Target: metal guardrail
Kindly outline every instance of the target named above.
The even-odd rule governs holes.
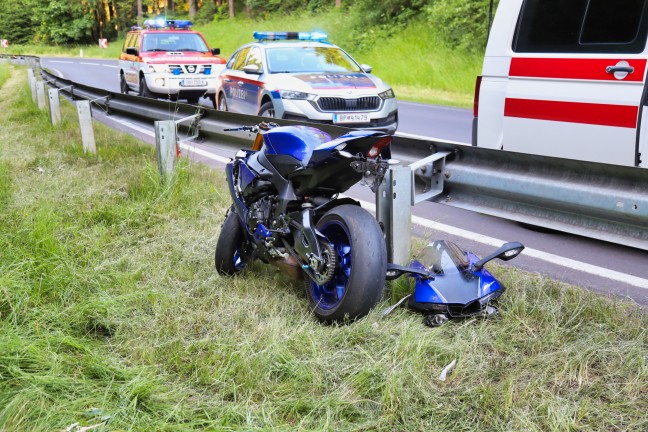
[[[399,243],[399,237],[409,236],[410,207],[424,199],[525,223],[648,250],[648,169],[612,165],[525,154],[395,136],[391,149],[395,158],[413,162],[405,171],[399,166],[388,176],[388,183],[398,181],[398,185],[386,184],[376,195],[378,215],[385,221],[394,261],[403,254],[408,243]],[[204,142],[239,147],[250,146],[250,138],[247,132],[225,132],[225,128],[260,123],[264,118],[226,112],[174,102],[149,99],[94,88],[56,77],[44,69],[40,71],[43,79],[50,86],[60,88],[72,98],[93,100],[107,112],[154,121],[180,119],[200,114],[198,125],[199,135]],[[311,124],[335,137],[345,133],[348,129],[331,125]],[[277,123],[284,125],[305,123],[276,119]]]

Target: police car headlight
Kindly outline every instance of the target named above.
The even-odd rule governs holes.
[[[386,99],[395,98],[395,95],[392,89],[391,88],[387,90],[378,94],[378,96],[382,99]]]
[[[149,64],[148,67],[149,72],[156,73],[167,73],[168,71],[168,65],[165,65]]]
[[[307,92],[292,91],[286,90],[282,90],[280,91],[282,99],[306,100],[313,100],[316,96],[317,95],[306,93]]]

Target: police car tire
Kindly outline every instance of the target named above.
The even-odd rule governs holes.
[[[264,117],[269,117],[274,118],[275,116],[275,110],[273,105],[272,102],[267,102],[263,104],[262,104],[259,110],[259,111],[258,115]],[[270,115],[266,114],[270,111],[272,111],[272,115]]]
[[[140,88],[139,95],[143,97],[146,97],[151,98],[155,97],[151,91],[147,88],[146,81],[144,77],[140,77]]]
[[[225,97],[224,94],[221,93],[219,96],[218,101],[218,105],[217,109],[221,111],[227,111],[228,109],[227,102]]]
[[[190,96],[188,97],[187,98],[187,102],[190,104],[197,104],[200,98],[200,96]]]
[[[216,95],[214,94],[210,94],[212,95],[208,95],[208,98],[212,103],[215,110],[219,109],[217,107]]]

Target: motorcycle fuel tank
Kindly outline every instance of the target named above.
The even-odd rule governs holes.
[[[267,132],[263,136],[265,145],[262,151],[268,156],[277,155],[290,156],[298,161],[303,165],[307,164],[311,156],[314,149],[321,144],[331,140],[330,135],[318,129],[306,126],[286,126],[274,128]]]

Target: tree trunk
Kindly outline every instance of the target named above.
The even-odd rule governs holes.
[[[196,14],[196,8],[197,10],[196,4],[196,0],[189,0],[189,19],[192,20],[193,20]]]
[[[340,7],[341,5],[341,0],[335,0],[335,7]]]
[[[230,18],[234,18],[235,14],[234,7],[234,0],[228,0],[229,10],[229,16]]]
[[[137,25],[140,26],[142,25],[143,21],[143,17],[142,0],[137,0]]]

